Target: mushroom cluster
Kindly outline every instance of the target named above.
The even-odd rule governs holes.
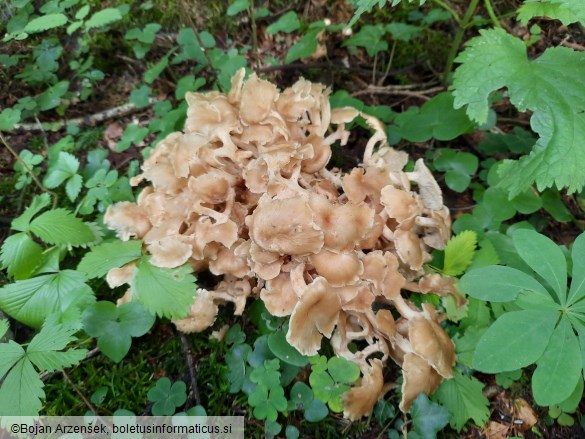
[[[195,272],[206,270],[223,278],[213,290],[198,290],[187,318],[173,322],[183,332],[203,331],[215,322],[219,303],[234,302],[236,315],[243,313],[248,296],[260,297],[271,315],[290,317],[287,341],[304,355],[316,355],[324,337],[329,338],[335,353],[359,364],[363,376],[361,383],[346,393],[344,401],[344,415],[352,420],[368,414],[390,386],[383,377],[383,364],[389,357],[404,369],[401,410],[407,412],[419,392],[432,393],[443,379],[451,377],[455,359],[454,344],[442,328],[439,314],[427,303],[419,310],[408,298],[408,291],[448,294],[454,291],[448,280],[436,274],[424,274],[423,265],[430,260],[430,249],[443,249],[450,233],[450,218],[439,187],[422,160],[416,161],[413,172],[403,172],[409,156],[387,146],[383,127],[378,120],[351,107],[331,109],[326,87],[302,79],[283,91],[253,74],[245,81],[243,69],[234,76],[230,93],[187,93],[188,113],[184,132],[172,133],[156,146],[131,184],[148,183],[135,203],[122,202],[109,207],[104,220],[124,241],[133,237],[143,240],[155,266],[173,268],[189,263]],[[363,165],[347,173],[326,169],[335,142],[345,146],[350,134],[345,125],[362,116],[373,132],[365,148]],[[116,286],[129,277],[121,268],[111,273],[108,279]]]

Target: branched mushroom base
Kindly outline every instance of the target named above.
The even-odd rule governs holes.
[[[383,363],[390,357],[405,370],[400,408],[406,413],[419,392],[432,393],[443,379],[451,377],[455,359],[454,344],[439,324],[440,318],[429,304],[418,310],[401,290],[454,294],[453,282],[436,274],[425,275],[422,265],[430,260],[429,248],[442,249],[450,235],[450,218],[439,187],[421,159],[416,162],[413,172],[403,172],[408,156],[387,146],[381,122],[350,107],[330,109],[328,88],[301,79],[283,92],[254,74],[245,82],[243,69],[234,76],[229,96],[216,92],[187,94],[189,109],[184,133],[172,133],[155,147],[132,184],[148,181],[136,204],[125,202],[109,207],[104,220],[124,240],[135,237],[143,240],[155,266],[174,268],[189,262],[195,273],[205,269],[224,278],[213,291],[199,290],[187,318],[173,322],[183,332],[203,331],[214,323],[220,304],[231,300],[235,305],[235,314],[242,314],[249,296],[259,296],[273,316],[291,316],[287,341],[304,355],[316,355],[323,337],[329,337],[335,353],[359,364],[363,381],[346,394],[344,415],[352,420],[368,414],[390,386],[383,381]],[[375,132],[366,145],[363,166],[346,173],[326,169],[334,142],[344,145],[350,137],[345,125],[361,115]],[[133,266],[113,270],[107,277],[112,286],[129,281]],[[351,352],[347,344],[357,341],[362,350]]]

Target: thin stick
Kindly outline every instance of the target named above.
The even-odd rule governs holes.
[[[256,21],[254,13],[254,6],[252,1],[248,9],[248,10],[251,21],[252,37],[252,49],[255,59],[256,69],[260,68],[260,60],[258,48],[257,27]]]
[[[197,405],[201,405],[201,400],[197,383],[195,367],[191,350],[188,341],[186,337],[183,333],[179,333],[184,353],[186,357],[191,381],[191,393]]]
[[[384,73],[382,77],[378,82],[378,86],[382,86],[389,73],[393,60],[395,53],[395,49],[397,44],[397,40],[394,40],[391,50],[389,60],[386,68]]]
[[[93,405],[79,389],[73,382],[65,370],[63,370],[62,373],[64,377],[69,384],[78,395],[83,401],[90,410],[95,414],[97,414],[97,409]]]
[[[24,161],[12,148],[8,143],[0,131],[0,139],[4,145],[20,164],[31,177],[39,189],[43,192],[47,193],[53,197],[53,209],[56,207],[58,198],[57,194],[45,188],[37,177]]]
[[[363,90],[352,93],[351,96],[358,96],[370,94],[380,94],[402,96],[413,97],[417,97],[424,100],[428,100],[431,98],[428,95],[444,90],[444,86],[439,86],[427,89],[428,90],[409,90],[399,89],[387,87],[381,87],[371,86]]]

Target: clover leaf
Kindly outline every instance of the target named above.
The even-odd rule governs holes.
[[[360,374],[359,367],[353,363],[341,357],[332,357],[327,361],[325,357],[320,356],[309,359],[313,366],[309,381],[313,390],[315,399],[327,404],[332,411],[339,412],[343,411],[342,395],[350,389],[350,384],[356,381]]]
[[[182,381],[178,381],[172,384],[169,378],[163,377],[157,381],[154,387],[150,389],[147,395],[148,400],[154,402],[152,409],[152,414],[155,416],[169,416],[175,414],[176,408],[181,406],[187,401],[186,384]]]
[[[101,301],[94,304],[83,312],[83,321],[84,329],[91,337],[98,337],[98,346],[103,353],[115,362],[121,361],[129,351],[132,337],[138,337],[143,335],[151,328],[155,321],[155,317],[146,311],[142,305],[136,302],[130,302],[122,304],[118,307],[113,303],[105,301]]]

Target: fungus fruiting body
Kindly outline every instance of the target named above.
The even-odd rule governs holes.
[[[186,318],[174,322],[184,332],[202,331],[214,324],[219,305],[228,301],[235,303],[235,314],[242,314],[249,296],[259,296],[273,316],[291,316],[286,340],[304,355],[314,355],[320,350],[323,337],[329,338],[335,353],[357,363],[363,374],[362,382],[345,395],[345,416],[353,420],[370,413],[374,405],[390,386],[384,381],[383,364],[390,358],[404,369],[401,409],[407,412],[418,392],[433,392],[443,378],[450,378],[455,360],[454,345],[440,325],[440,316],[429,305],[420,310],[411,303],[403,288],[425,293],[440,285],[444,294],[454,288],[437,275],[426,274],[422,265],[429,261],[431,248],[442,249],[449,237],[450,219],[442,200],[441,191],[422,160],[417,161],[412,172],[403,172],[408,156],[387,146],[381,122],[350,107],[330,109],[328,88],[302,79],[281,92],[272,84],[252,74],[245,82],[243,69],[234,76],[230,93],[187,93],[189,108],[184,132],[173,133],[156,145],[133,184],[147,182],[136,204],[118,203],[109,208],[104,220],[123,240],[142,238],[154,266],[172,268],[189,263],[195,272],[208,270],[224,279],[212,290],[199,290]],[[346,125],[361,115],[375,133],[367,142],[362,166],[347,172],[326,168],[334,142],[342,146],[350,139]],[[127,281],[134,267],[112,270],[107,281],[116,286]],[[360,349],[349,349],[350,342]]]

